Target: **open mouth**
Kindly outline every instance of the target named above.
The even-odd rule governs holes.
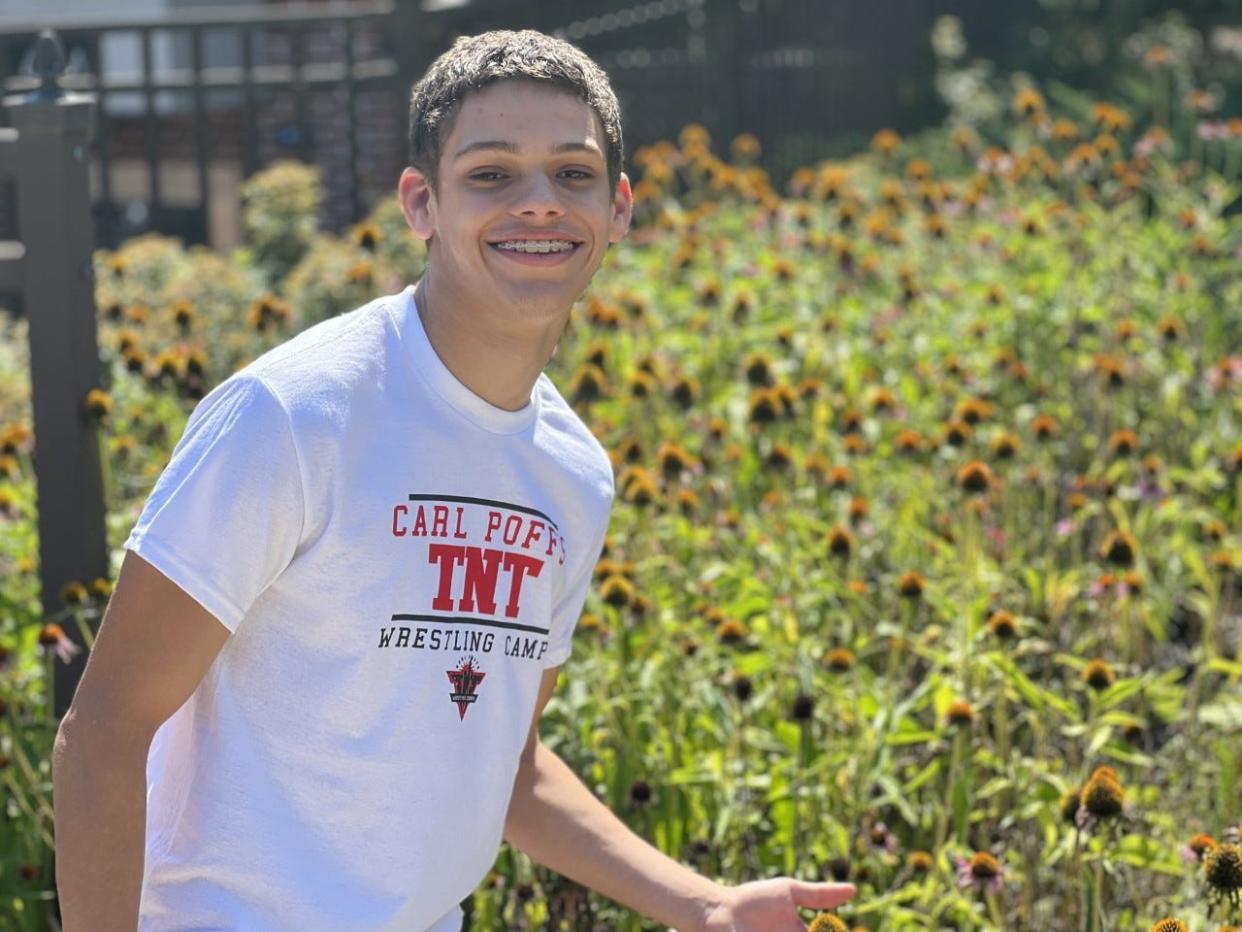
[[[579,244],[570,240],[558,239],[548,239],[546,240],[512,240],[495,242],[490,244],[499,251],[529,255],[545,255],[572,252]]]
[[[519,264],[538,266],[546,266],[557,265],[565,261],[583,245],[581,242],[556,238],[547,239],[523,239],[505,240],[488,243],[494,250]]]

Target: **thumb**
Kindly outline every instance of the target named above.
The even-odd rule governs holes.
[[[796,905],[800,907],[823,910],[837,907],[846,902],[854,896],[856,889],[852,883],[815,883],[793,880],[790,883],[790,891]]]

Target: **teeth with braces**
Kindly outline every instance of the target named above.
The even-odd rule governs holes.
[[[564,252],[572,249],[575,245],[568,241],[545,240],[545,241],[528,240],[524,241],[508,241],[496,243],[496,247],[504,250],[534,253]]]

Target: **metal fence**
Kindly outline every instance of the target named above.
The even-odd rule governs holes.
[[[0,77],[9,93],[27,89],[34,80],[20,72],[39,28],[54,26],[69,49],[70,68],[61,85],[97,95],[99,114],[91,180],[98,242],[110,246],[147,228],[177,234],[189,241],[230,245],[240,228],[238,187],[249,174],[278,157],[297,157],[322,166],[328,195],[323,220],[339,229],[392,189],[404,161],[407,98],[410,85],[455,36],[494,28],[535,28],[565,37],[587,50],[609,73],[622,105],[628,149],[674,135],[689,120],[701,121],[724,145],[741,130],[755,133],[766,145],[764,165],[779,178],[797,163],[824,156],[844,142],[856,144],[881,126],[909,127],[935,116],[927,36],[935,14],[953,11],[968,23],[973,45],[996,51],[1015,6],[1029,6],[1033,0],[1002,5],[983,0],[886,0],[881,4],[860,4],[855,0],[542,0],[538,4],[485,0],[428,12],[413,0],[332,0],[326,3],[174,10],[152,19],[100,14],[95,20],[46,15],[30,23],[0,23]],[[5,234],[6,209],[0,203],[0,235]]]

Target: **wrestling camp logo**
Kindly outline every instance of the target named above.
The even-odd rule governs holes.
[[[459,718],[463,720],[469,706],[478,699],[477,688],[487,674],[478,669],[476,657],[471,656],[461,657],[457,669],[445,671],[453,688],[449,699],[458,706]]]

